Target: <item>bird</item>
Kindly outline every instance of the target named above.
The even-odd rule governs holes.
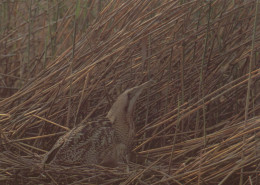
[[[138,98],[144,89],[148,87],[154,81],[150,80],[142,84],[125,90],[122,94],[121,93],[113,104],[105,117],[100,117],[93,121],[75,127],[59,138],[50,151],[45,154],[42,163],[44,165],[49,164],[53,164],[66,166],[77,165],[87,165],[96,164],[104,166],[117,166],[121,162],[125,163],[129,161],[129,157],[135,134],[135,125],[133,119],[134,108]]]

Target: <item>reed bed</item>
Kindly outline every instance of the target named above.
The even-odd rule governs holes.
[[[85,1],[81,0],[45,1],[5,1],[1,1],[0,45],[0,184],[175,184],[260,184],[260,144],[260,19],[260,0],[238,1],[215,0],[211,1],[195,0],[164,0],[160,1],[150,0],[111,0]],[[156,81],[139,99],[134,116],[137,130],[135,144],[129,165],[121,164],[115,169],[96,165],[67,167],[55,165],[41,166],[41,160],[44,154],[49,151],[60,136],[72,128],[100,115],[105,115],[118,94],[127,88],[137,85],[151,79]]]

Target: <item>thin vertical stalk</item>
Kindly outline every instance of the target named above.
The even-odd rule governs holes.
[[[180,62],[180,71],[181,75],[180,73],[181,77],[180,75],[181,81],[181,89],[182,93],[180,94],[182,95],[181,98],[181,104],[185,103],[184,102],[184,93],[185,89],[184,84],[184,70],[185,54],[185,45],[183,42],[182,47],[182,56]]]
[[[180,108],[182,103],[180,102],[180,98],[178,94],[178,111],[177,115],[178,114],[177,118],[177,122],[175,131],[174,135],[172,148],[171,153],[169,164],[168,173],[170,176],[172,162],[174,150],[175,150],[175,146],[177,135],[178,129],[179,131],[180,119]]]
[[[44,46],[44,50],[43,65],[43,69],[45,70],[46,69],[47,57],[47,52],[48,46],[49,36],[47,31],[45,31],[44,35],[45,33]],[[48,27],[50,26],[49,24]]]
[[[196,137],[198,132],[199,126],[199,111],[197,111],[196,117],[195,132],[195,137]],[[195,62],[196,49],[197,45],[197,41],[195,38],[193,53],[193,58],[192,56],[193,62],[194,64]],[[196,31],[198,31],[200,23],[201,11],[202,10],[199,10],[198,14],[199,12],[197,24]]]
[[[69,94],[68,110],[67,121],[67,125],[69,124],[70,118],[71,107],[72,97],[72,82],[73,66],[73,62],[75,54],[76,37],[77,24],[77,20],[79,15],[79,0],[77,0],[76,5],[74,17],[73,35],[73,41],[72,56],[70,62],[70,73],[71,79],[70,77]],[[76,116],[73,124],[74,128],[76,125],[75,126],[77,119]],[[84,92],[84,89],[83,90]]]
[[[201,97],[203,106],[203,129],[204,141],[204,145],[206,145],[206,111],[204,95],[204,87],[203,82],[204,84],[204,78],[203,74],[204,70],[205,58],[207,52],[207,48],[209,36],[210,25],[211,13],[211,1],[209,1],[208,19],[207,25],[207,29],[206,36],[204,44],[204,49],[202,58],[200,74],[199,92],[199,96]]]
[[[27,72],[25,71],[29,70],[30,56],[31,44],[30,39],[31,41],[31,26],[32,20],[31,22],[32,18],[32,0],[31,0],[29,6],[29,13],[28,28],[28,39],[27,54],[27,60],[24,65],[24,67],[25,67],[23,72]],[[25,78],[26,79],[28,76]]]
[[[173,52],[173,47],[171,47],[171,52],[168,65],[168,78],[167,82],[166,95],[166,99],[165,114],[169,113],[168,112],[169,101],[170,97],[169,99],[170,95],[170,84],[172,75],[171,71],[172,73],[172,68]]]
[[[146,106],[147,104],[146,111],[146,120],[145,124],[149,123],[148,122],[149,108],[149,99],[150,91],[148,91],[147,95],[147,99]],[[151,35],[149,35],[148,41],[148,45],[147,50],[148,50],[146,54],[147,54],[146,58],[149,58],[151,54]],[[151,66],[150,61],[149,59],[147,62],[147,71],[148,69],[147,73],[148,77],[147,75],[148,80],[151,80],[151,72],[152,74],[151,70]]]
[[[151,52],[150,53],[151,45],[151,37],[150,35],[147,37],[150,37],[146,40],[148,40],[147,44],[148,44],[147,48],[147,52],[146,50],[145,53],[144,64],[146,60],[147,62],[147,74],[148,76],[147,77],[149,81],[151,77],[150,60],[148,60],[146,59],[150,56]],[[150,91],[148,90],[146,97],[146,106],[145,125],[149,124],[148,123],[149,109],[149,103]],[[147,138],[146,131],[144,134],[144,139],[146,139]],[[144,147],[143,148],[144,150]]]
[[[50,25],[51,27],[51,22],[49,16],[50,15],[49,10],[50,10],[49,5],[49,0],[47,2],[47,9],[46,16],[48,19],[46,20],[48,20],[47,24],[48,24],[47,30],[45,32],[45,37],[44,50],[44,54],[43,65],[43,69],[46,69],[47,57],[48,44],[50,37],[51,39],[50,29],[51,31]]]
[[[249,105],[250,101],[249,103],[250,95],[250,89],[252,81],[252,73],[251,75],[252,69],[252,65],[254,58],[255,39],[256,35],[257,20],[258,8],[259,0],[257,0],[256,5],[255,16],[253,31],[252,40],[251,51],[249,65],[249,74],[248,78],[247,93],[246,97],[245,114],[245,121],[248,120]]]
[[[7,27],[6,22],[8,19],[8,15],[7,10],[8,6],[8,2],[4,1],[6,2],[4,2],[1,4],[0,5],[1,5],[1,9],[0,10],[1,10],[0,19],[1,20],[0,23],[0,33],[2,33],[3,31],[3,34],[6,28],[7,30],[6,25]]]
[[[247,90],[246,98],[245,113],[245,129],[246,127],[246,126],[248,118],[249,107],[250,99],[250,92],[252,80],[252,73],[251,75],[252,69],[252,65],[254,58],[254,56],[255,40],[256,34],[257,20],[258,8],[259,4],[259,0],[257,0],[256,3],[254,22],[253,31],[252,39],[251,50],[249,65],[248,69],[249,71],[248,79]],[[244,184],[243,183],[243,168],[241,168],[240,179],[240,185]],[[244,151],[242,151],[242,155],[241,157],[243,162],[244,158]],[[245,135],[243,135],[243,143],[245,143]]]
[[[74,35],[76,31],[75,32],[76,22],[76,9],[78,8],[75,8],[74,20],[73,33],[73,42],[72,55],[70,61],[69,72],[70,78],[71,76],[69,83],[69,93],[68,106],[67,119],[66,124],[67,126],[70,125],[70,119],[72,100],[72,82],[73,66],[72,67],[73,63],[73,62],[75,50],[75,35]],[[73,124],[73,127],[75,127],[76,117]]]

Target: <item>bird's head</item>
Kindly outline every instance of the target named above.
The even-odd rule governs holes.
[[[138,98],[144,89],[150,85],[152,81],[148,81],[138,86],[128,89],[125,91],[120,95],[119,96],[114,103],[111,108],[107,115],[107,116],[112,123],[114,123],[117,121],[121,121],[125,120],[128,122],[132,122],[132,117],[134,109],[134,107]]]

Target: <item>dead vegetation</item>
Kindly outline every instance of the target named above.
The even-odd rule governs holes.
[[[67,1],[26,1],[1,1],[0,44],[0,178],[1,184],[217,184],[260,184],[260,178],[260,116],[260,33],[259,0],[242,1],[238,0],[230,1],[223,0],[205,1],[199,0],[187,1],[183,0],[177,1],[134,0],[130,1],[113,0],[85,1],[81,0]],[[96,116],[105,114],[118,94],[127,88],[148,80],[152,78],[157,81],[139,100],[135,113],[137,132],[133,157],[127,173],[125,163],[116,168],[107,168],[99,166],[81,166],[73,167],[51,166],[40,167],[41,156],[52,147],[58,137],[73,127]]]

